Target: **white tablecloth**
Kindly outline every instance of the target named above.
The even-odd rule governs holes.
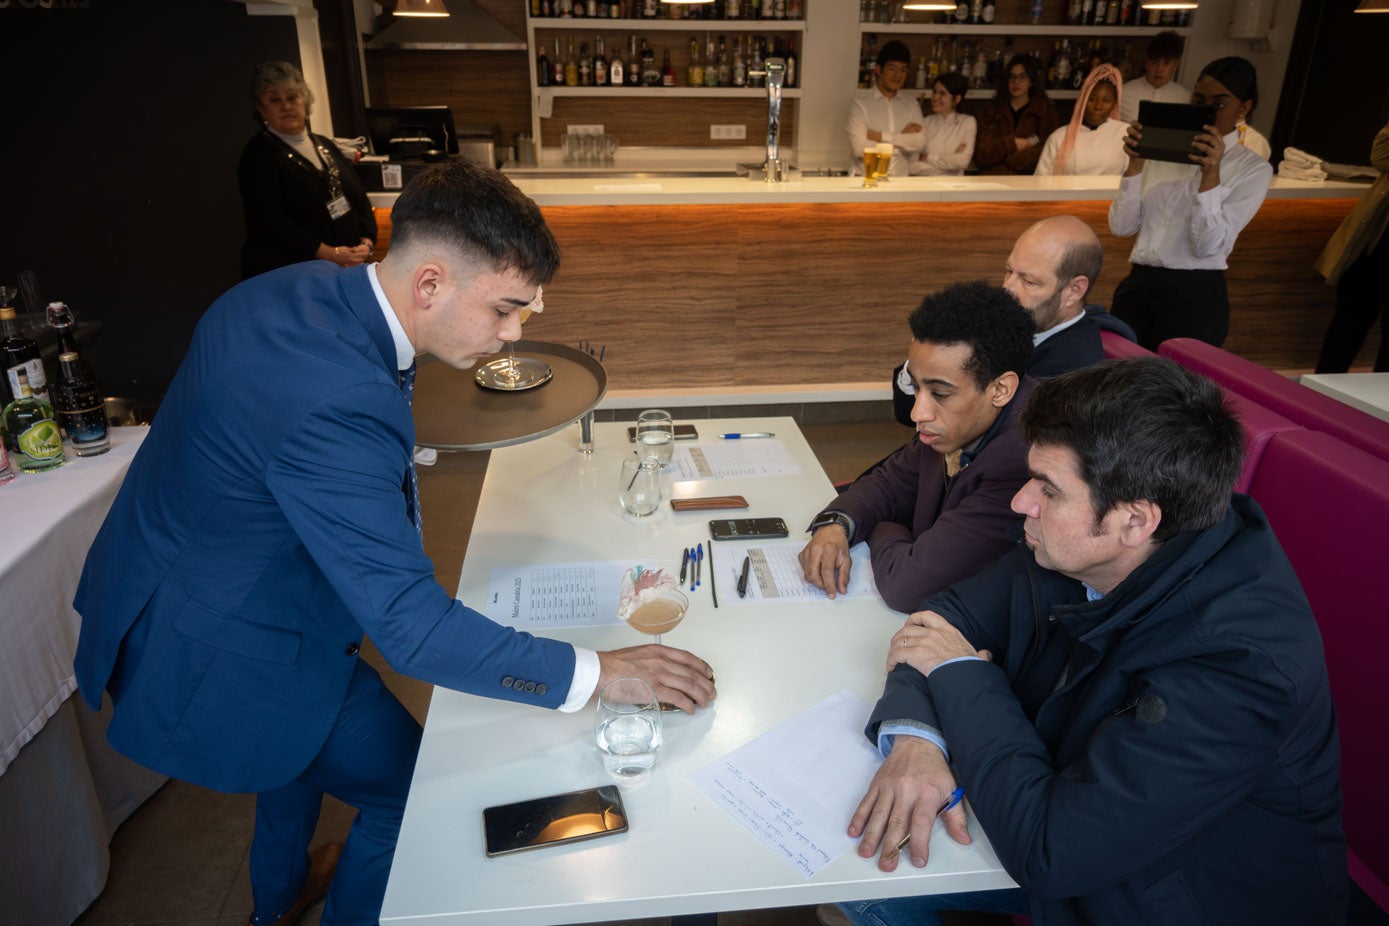
[[[1,775],[76,689],[72,664],[78,637],[79,617],[70,605],[88,549],[146,432],[146,427],[112,429],[112,448],[107,454],[86,458],[71,457],[63,467],[43,474],[22,474],[0,488],[0,635],[0,767]]]

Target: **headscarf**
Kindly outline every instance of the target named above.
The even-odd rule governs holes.
[[[1084,129],[1083,122],[1089,96],[1099,82],[1109,82],[1113,84],[1115,96],[1115,112],[1120,107],[1123,80],[1121,72],[1110,64],[1101,64],[1093,69],[1087,76],[1080,91],[1067,129],[1056,157],[1054,172],[1058,175],[1069,174],[1069,163],[1077,140]]]

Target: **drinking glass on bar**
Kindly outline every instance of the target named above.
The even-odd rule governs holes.
[[[889,169],[893,153],[893,146],[888,143],[879,143],[876,147],[876,162],[874,179],[878,181],[887,181]]]
[[[654,460],[662,466],[669,464],[673,458],[674,440],[674,423],[671,414],[666,410],[653,409],[641,412],[636,423],[636,441],[638,454],[644,459]]]
[[[862,155],[863,159],[864,180],[863,187],[868,188],[872,188],[876,186],[875,176],[877,171],[877,149],[876,144],[863,149]]]
[[[650,684],[638,678],[618,678],[606,684],[599,693],[595,721],[595,739],[607,772],[620,787],[635,787],[649,779],[663,740],[660,708],[655,691]]]
[[[623,510],[635,517],[645,517],[654,513],[662,501],[662,473],[660,464],[654,460],[633,454],[622,460],[618,482],[618,499]]]

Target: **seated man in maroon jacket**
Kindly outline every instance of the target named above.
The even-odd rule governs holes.
[[[910,442],[853,483],[812,521],[810,540],[799,556],[806,580],[825,590],[830,598],[847,590],[851,566],[850,546],[866,540],[878,592],[890,606],[905,613],[916,609],[923,600],[997,559],[1013,545],[1008,533],[1021,519],[1009,509],[1012,497],[1027,479],[1025,450],[1015,419],[1033,384],[1024,374],[1032,354],[1033,319],[1005,289],[979,281],[953,285],[926,297],[910,317],[909,365],[916,394],[911,416],[917,432]]]

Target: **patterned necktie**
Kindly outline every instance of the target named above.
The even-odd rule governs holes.
[[[412,449],[411,456],[404,489],[407,503],[407,512],[422,537],[422,518],[417,473]],[[412,403],[417,369],[414,363],[407,369],[400,372],[400,388],[406,399],[408,405]]]

